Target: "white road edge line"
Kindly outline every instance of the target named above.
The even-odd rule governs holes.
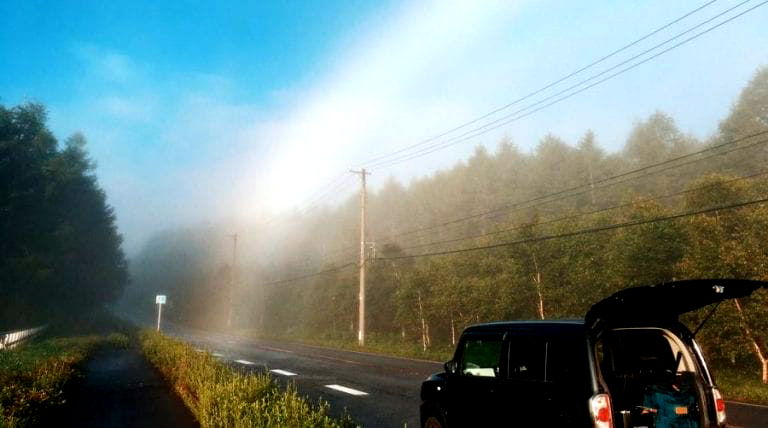
[[[271,369],[270,372],[286,376],[295,376],[298,374],[293,372],[277,369]]]
[[[325,385],[325,387],[357,396],[363,396],[368,395],[368,393],[351,388],[335,384],[331,384],[329,385]]]
[[[215,352],[211,354],[215,357],[222,357],[225,355],[218,353]]]
[[[764,405],[750,403],[742,402],[738,401],[726,400],[726,404],[731,403],[739,405],[756,407],[761,408],[768,408],[768,406]]]
[[[236,362],[245,365],[256,365],[254,364],[256,363],[245,360],[239,359],[234,361]]]

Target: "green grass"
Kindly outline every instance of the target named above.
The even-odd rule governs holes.
[[[0,427],[16,427],[33,425],[45,411],[66,402],[63,392],[64,384],[77,373],[77,365],[99,348],[106,345],[121,347],[127,346],[128,337],[122,334],[114,334],[107,336],[87,336],[63,338],[51,338],[20,346],[15,349],[0,352]]]
[[[768,385],[761,383],[759,370],[753,369],[741,370],[733,368],[715,368],[714,373],[718,385],[726,400],[746,402],[756,404],[768,405]]]
[[[145,330],[138,335],[142,350],[155,367],[160,371],[192,412],[202,427],[350,427],[355,425],[348,416],[333,419],[328,413],[328,405],[323,402],[312,403],[300,396],[291,385],[285,391],[267,374],[241,373],[223,364],[207,353],[196,352],[191,346],[153,331]]]

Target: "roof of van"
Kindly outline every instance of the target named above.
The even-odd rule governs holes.
[[[545,331],[549,332],[583,330],[584,328],[584,320],[578,319],[571,320],[541,320],[519,321],[508,321],[494,322],[470,325],[465,330],[465,332],[502,331],[516,330],[517,331]]]

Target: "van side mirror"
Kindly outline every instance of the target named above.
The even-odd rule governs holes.
[[[457,373],[458,366],[457,362],[452,360],[445,363],[444,362],[444,366],[446,373],[453,374]]]

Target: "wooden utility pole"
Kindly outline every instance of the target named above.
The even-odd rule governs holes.
[[[366,245],[366,204],[367,200],[366,187],[366,175],[371,175],[364,168],[359,171],[350,170],[350,172],[361,175],[361,186],[360,203],[361,207],[360,230],[360,244],[359,267],[359,309],[358,332],[358,342],[361,347],[365,344],[365,283]]]
[[[230,269],[229,298],[228,311],[226,329],[230,329],[232,324],[233,308],[233,299],[235,280],[235,266],[236,260],[237,242],[238,234],[229,235],[233,240],[232,264]]]

